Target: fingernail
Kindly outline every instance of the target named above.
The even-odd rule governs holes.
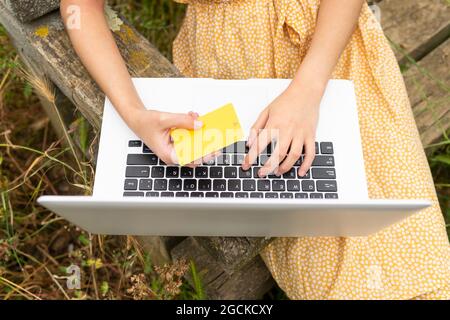
[[[247,146],[250,147],[252,146],[254,139],[253,137],[249,137],[248,141],[247,142]]]
[[[305,173],[303,170],[299,172],[299,174],[302,178],[305,174]]]
[[[179,162],[178,163],[178,158],[175,150],[173,148],[170,153],[170,157],[173,164],[178,164]]]
[[[194,129],[199,129],[203,127],[203,122],[198,120],[195,120],[194,123]]]

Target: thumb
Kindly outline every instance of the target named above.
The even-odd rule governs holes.
[[[196,116],[191,114],[168,113],[164,116],[163,124],[165,127],[170,128],[175,128],[192,129],[197,130],[195,129],[200,129],[203,125],[202,121],[198,120]]]

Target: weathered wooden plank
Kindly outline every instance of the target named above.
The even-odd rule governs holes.
[[[401,47],[404,52],[408,53],[418,61],[438,44],[435,40],[444,41],[449,34],[448,27],[450,23],[450,6],[447,0],[430,0],[412,1],[384,0],[377,4],[381,10],[381,22],[384,32],[390,39]],[[406,61],[402,52],[398,50],[394,50],[399,61],[402,65]]]
[[[171,237],[163,236],[159,237],[139,236],[135,236],[135,238],[143,250],[148,254],[152,261],[152,264],[157,265],[162,265],[171,261],[172,259],[170,254],[171,250],[187,237]]]
[[[30,59],[50,78],[86,117],[96,130],[100,127],[104,96],[89,75],[75,54],[58,12],[50,14],[36,21],[26,24],[21,24],[6,8],[4,4],[0,1],[0,21],[6,28],[16,46]],[[160,77],[181,76],[176,68],[164,57],[145,39],[128,24],[124,23],[114,34],[122,54],[125,58],[130,72],[133,76],[154,77]]]
[[[238,270],[230,277],[219,277],[209,284],[210,299],[215,299],[232,300],[236,299],[241,300],[252,300],[261,299],[265,293],[271,289],[275,283],[263,260],[258,255],[256,258],[251,260],[249,263]]]
[[[426,145],[433,143],[441,137],[444,131],[450,129],[450,102],[449,98],[450,86],[450,38],[435,50],[419,62],[417,66],[412,66],[404,75],[405,81],[409,94],[417,125],[421,134],[423,144]]]
[[[195,237],[198,243],[202,245],[209,253],[213,258],[220,262],[221,265],[225,272],[231,274],[240,269],[244,265],[248,263],[256,256],[257,256],[261,249],[271,241],[271,238],[249,237]]]
[[[207,252],[204,247],[197,242],[197,238],[189,237],[171,251],[174,259],[178,259],[183,258],[194,261],[207,295],[209,299],[258,299],[271,288],[274,282],[262,259],[258,256],[253,259],[247,264],[232,274],[227,273],[222,269],[222,265]],[[192,279],[188,275],[187,280],[192,283]]]
[[[11,11],[19,20],[23,22],[27,22],[40,17],[46,14],[59,8],[60,0],[6,0],[6,4],[7,4]]]

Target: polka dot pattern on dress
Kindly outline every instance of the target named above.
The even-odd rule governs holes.
[[[433,182],[409,102],[403,80],[394,55],[378,23],[368,6],[364,5],[356,29],[333,74],[333,78],[354,80],[355,85],[369,194],[372,199],[431,199],[434,205],[369,237],[321,237],[277,238],[262,251],[261,255],[276,281],[291,299],[403,299],[450,298],[450,248],[441,211],[438,204]],[[306,53],[313,35],[320,4],[320,0],[177,0],[188,4],[185,20],[174,43],[174,63],[185,76],[230,79],[261,78],[292,78]]]

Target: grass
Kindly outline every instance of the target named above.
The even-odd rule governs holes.
[[[30,73],[24,73],[16,52],[0,25],[0,236],[0,299],[207,299],[201,278],[192,262],[180,261],[164,266],[155,266],[133,237],[94,236],[79,229],[34,203],[40,194],[85,194],[90,192],[93,171],[87,157],[90,149],[90,129],[83,117],[77,115],[74,123],[63,127],[64,136],[61,140],[56,136],[47,117],[40,106],[39,96],[52,103],[54,94],[50,84]],[[112,4],[170,59],[171,45],[184,15],[185,7],[174,3],[170,0],[113,0]],[[441,206],[448,225],[450,221],[450,139],[445,134],[442,140],[431,146],[426,147]],[[72,265],[79,266],[81,274],[80,289],[67,289],[66,283],[70,275],[67,269]],[[269,299],[284,299],[284,295],[280,289],[274,289],[265,297]],[[190,273],[192,286],[182,280],[185,273]],[[419,68],[416,62],[412,61],[408,68]],[[435,79],[437,86],[441,80]]]

